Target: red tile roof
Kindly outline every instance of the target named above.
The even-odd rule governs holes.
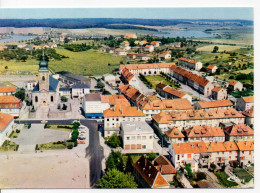
[[[198,102],[198,103],[202,109],[209,108],[225,107],[232,107],[233,105],[233,103],[229,100],[215,100],[217,101],[212,101]]]
[[[217,66],[214,65],[210,65],[206,68],[210,70],[211,70],[215,67]]]
[[[4,130],[13,119],[14,117],[11,115],[3,113],[0,112],[0,132]]]
[[[149,44],[153,45],[157,45],[156,44],[161,42],[156,41],[153,41]]]
[[[254,106],[249,109],[241,113],[244,115],[248,117],[249,117],[253,118],[254,116]]]
[[[143,117],[146,115],[143,112],[136,107],[113,107],[108,109],[103,112],[104,117]]]
[[[185,96],[187,94],[183,92],[182,92],[172,88],[173,87],[168,86],[164,88],[163,91],[175,96],[179,98],[181,98]]]
[[[159,172],[164,175],[165,174],[176,174],[177,171],[168,159],[162,155],[158,156],[154,161],[154,165]]]
[[[134,76],[127,68],[124,68],[121,73],[121,74],[127,82],[130,82],[131,80]]]
[[[242,97],[245,102],[248,103],[254,103],[254,96],[250,96],[246,97]]]
[[[3,86],[5,87],[0,87],[0,93],[5,93],[12,92],[16,92],[16,88],[13,86]]]
[[[212,119],[216,119],[235,118],[244,118],[244,115],[243,115],[234,109],[232,108],[228,109],[217,109],[197,110],[177,111],[163,111],[159,113],[152,117],[153,120],[160,124],[163,124],[172,123],[172,121],[183,120],[195,120]]]
[[[239,82],[234,80],[233,80],[229,83],[230,86],[234,86]]]
[[[191,127],[185,130],[186,135],[190,138],[191,137],[225,137],[225,135],[221,127],[202,126],[195,126]]]
[[[125,97],[124,95],[101,95],[101,102],[104,103],[109,103],[109,105],[114,105],[119,107],[120,106],[130,107],[131,105]]]
[[[215,86],[212,90],[212,92],[218,92],[222,90],[222,88],[217,86]]]
[[[168,136],[170,138],[184,138],[185,136],[181,133],[183,132],[179,131],[179,129],[175,127],[172,128],[164,132],[166,136]]]
[[[169,186],[169,183],[163,178],[161,174],[149,160],[143,156],[142,155],[133,165],[133,166],[147,183],[152,188],[157,188],[167,186]]]
[[[197,61],[185,58],[179,58],[178,60],[184,61],[189,63],[193,63],[193,64],[197,63]]]
[[[0,108],[21,108],[23,105],[22,101],[14,96],[10,96],[12,95],[8,96],[0,96]]]
[[[224,128],[224,131],[227,135],[232,136],[243,136],[254,135],[254,130],[252,129],[248,126],[244,124],[236,124],[238,125],[234,125]]]
[[[254,150],[254,141],[240,141],[236,142],[236,143],[240,151],[249,151]]]
[[[148,69],[163,68],[169,68],[173,65],[175,65],[175,63],[153,63],[151,64],[132,64],[120,65],[120,69],[123,70],[125,68],[130,69],[128,70],[135,69]]]
[[[175,154],[179,154],[196,153],[203,153],[207,152],[207,147],[204,142],[188,142],[184,143],[173,143],[172,145],[174,149],[175,153]]]

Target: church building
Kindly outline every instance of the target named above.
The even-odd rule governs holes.
[[[45,59],[44,52],[40,63],[39,64],[38,81],[32,92],[32,104],[35,110],[44,109],[51,106],[57,106],[60,100],[59,93],[59,81],[55,79],[51,76],[49,74],[48,63]]]

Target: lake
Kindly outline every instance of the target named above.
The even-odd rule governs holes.
[[[0,39],[0,42],[6,43],[9,42],[19,41],[23,40],[27,40],[36,38],[38,36],[28,35],[12,35],[11,38]]]
[[[163,32],[165,34],[155,34],[156,36],[161,37],[179,37],[192,38],[190,37],[195,38],[200,38],[211,37],[215,37],[216,35],[211,33],[207,33],[202,31],[196,30],[174,30],[176,31],[170,30],[163,30],[159,32]]]

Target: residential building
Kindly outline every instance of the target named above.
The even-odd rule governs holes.
[[[124,38],[129,39],[137,39],[137,35],[135,34],[125,34]]]
[[[119,128],[121,123],[126,121],[130,122],[129,121],[137,122],[135,121],[145,121],[145,114],[140,110],[136,107],[125,107],[119,106],[121,107],[114,107],[106,109],[103,113],[104,119],[104,137],[108,137],[112,135],[113,134],[119,134],[120,129]]]
[[[145,54],[139,53],[141,54],[138,54],[136,55],[136,59],[139,60],[148,61],[151,57]]]
[[[171,163],[165,156],[161,155],[159,155],[153,162],[153,164],[155,167],[161,174],[167,182],[171,182],[176,174],[177,172],[177,171]]]
[[[207,72],[212,73],[212,74],[216,72],[217,68],[218,69],[216,65],[210,65],[206,68]]]
[[[23,102],[19,99],[14,96],[0,96],[0,112],[9,114],[15,116],[13,117],[18,117],[20,116],[20,112],[23,106]]]
[[[26,81],[25,83],[24,81],[24,86],[22,86],[26,89],[24,90],[31,91],[32,91],[36,85],[38,83],[35,81]]]
[[[16,87],[12,86],[1,86],[0,89],[0,96],[5,96],[15,94],[16,90]]]
[[[184,137],[183,133],[178,129],[180,128],[174,127],[170,129],[168,129],[168,130],[164,132],[166,140],[167,140],[167,143],[180,143],[184,142],[185,135]]]
[[[133,74],[126,68],[124,68],[121,72],[121,78],[122,82],[125,82],[123,83],[128,84],[132,86],[136,87],[138,83],[138,80],[136,76],[133,75],[135,74]]]
[[[101,95],[101,100],[102,104],[109,104],[105,106],[109,106],[106,108],[113,107],[122,107],[120,106],[127,107],[131,107],[131,105],[127,99],[126,99],[124,95]]]
[[[145,156],[141,156],[133,165],[134,169],[133,173],[137,182],[140,187],[145,188],[169,188],[170,186],[170,184],[165,180],[161,174],[152,163],[148,160],[146,156],[144,155]]]
[[[0,111],[0,145],[1,147],[3,143],[6,139],[7,140],[13,129],[14,121],[14,117],[11,115],[5,113],[1,113]]]
[[[137,53],[129,52],[128,54],[127,52],[127,57],[130,59],[136,59],[137,57]]]
[[[218,142],[225,141],[225,135],[221,127],[203,126],[194,126],[185,130],[184,133],[187,139],[187,141],[192,142],[198,142],[202,141],[207,142]]]
[[[213,85],[210,81],[200,76],[182,68],[178,66],[174,65],[173,64],[170,68],[170,70],[169,74],[172,76],[176,79],[189,86],[198,92],[203,94],[205,96],[210,96],[211,94],[211,92],[214,86]]]
[[[206,101],[204,102],[200,101],[195,103],[194,106],[195,109],[228,109],[233,108],[233,103],[229,100],[217,100],[215,101]]]
[[[127,68],[132,74],[137,75],[141,74],[146,75],[158,75],[162,72],[166,73],[167,75],[169,72],[169,68],[175,63],[153,63],[151,64],[132,64],[120,65],[119,73],[120,73],[124,70],[123,69]]]
[[[225,123],[227,123],[232,122],[236,124],[243,123],[245,118],[242,114],[231,108],[232,109],[220,109],[214,110],[216,109],[198,110],[176,111],[163,111],[156,115],[152,117],[154,126],[159,129],[163,131],[169,130],[167,128],[178,127],[181,129],[185,129],[194,126],[206,126],[218,127],[220,123],[220,122]]]
[[[171,59],[171,54],[167,53],[168,52],[163,52],[165,53],[160,54],[160,58],[163,59]]]
[[[181,48],[181,42],[177,42],[173,43],[172,47],[175,48]]]
[[[124,56],[128,55],[126,54],[128,53],[124,50],[122,49],[116,49],[114,52],[115,55]]]
[[[228,141],[241,141],[254,140],[254,130],[250,128],[250,127],[244,124],[234,124],[236,125],[229,126],[225,128],[224,127],[225,136],[225,140]]]
[[[122,42],[120,47],[124,50],[130,50],[131,48],[131,46],[130,46],[128,41],[124,41]]]
[[[236,109],[239,111],[245,111],[253,107],[254,105],[254,96],[250,96],[246,97],[242,97],[238,99],[237,98]]]
[[[119,78],[112,74],[104,74],[102,77],[105,82],[112,86],[116,86],[118,82],[119,83],[120,82]]]
[[[80,75],[65,71],[62,71],[58,72],[54,75],[52,76],[57,79],[63,83],[71,86],[77,84],[77,83],[81,83],[90,85],[91,83],[91,79]]]
[[[197,61],[185,58],[179,58],[178,61],[178,65],[183,67],[186,68],[193,70],[200,70],[202,68],[202,64],[201,62],[197,62]]]
[[[157,41],[153,41],[149,44],[152,45],[154,47],[159,47],[161,43],[162,42]]]
[[[149,52],[153,52],[154,50],[154,46],[152,45],[147,45],[144,47],[144,51]]]
[[[238,141],[237,144],[239,151],[239,153],[238,160],[241,165],[242,166],[243,166],[249,163],[254,163],[254,141],[252,140],[248,140],[250,141]]]
[[[85,94],[85,96],[83,98],[83,104],[82,104],[85,117],[102,117],[103,115],[103,111],[108,108],[109,108],[109,104],[107,103],[102,103],[101,99],[101,95],[96,93],[88,93],[90,94]]]
[[[67,87],[61,87],[63,88],[59,88],[59,94],[60,96],[64,96],[68,98],[71,98],[71,88]]]
[[[223,88],[216,86],[212,89],[212,93],[211,96],[213,100],[223,100],[227,99],[228,95],[227,94],[227,90]]]
[[[237,90],[242,91],[243,87],[243,84],[241,82],[233,80],[233,81],[230,82],[228,86],[228,90],[233,91]]]
[[[79,82],[77,83],[73,85],[72,84],[72,89],[71,94],[72,92],[72,98],[81,98],[85,96],[83,95],[90,93],[90,86],[88,84],[84,84],[84,83]]]
[[[153,129],[145,122],[143,121],[139,121],[131,122],[127,121],[125,122],[121,122],[121,128],[120,135],[122,138],[123,145],[123,149],[128,150],[132,150],[129,152],[133,153],[144,152],[149,152],[153,151],[153,145],[154,133]]]
[[[163,100],[159,99],[161,100],[149,100],[146,102],[141,103],[137,106],[146,114],[146,118],[149,119],[153,118],[151,117],[163,111],[182,111],[194,109],[190,102],[186,99],[167,99]]]
[[[176,90],[169,86],[161,83],[159,83],[156,87],[156,89],[159,95],[167,99],[186,99],[191,102],[192,102],[192,96],[189,95],[181,91]]]
[[[253,127],[254,125],[254,107],[251,107],[251,108],[241,113],[245,116],[245,122],[248,126]]]

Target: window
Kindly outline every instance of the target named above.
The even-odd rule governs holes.
[[[142,149],[146,149],[146,145],[142,145]]]
[[[142,136],[142,140],[146,140],[146,136]]]
[[[45,81],[45,77],[43,75],[42,77],[42,81]]]
[[[178,141],[181,141],[182,139],[183,138],[178,138]]]
[[[249,151],[249,155],[251,155],[251,151]]]
[[[127,140],[130,140],[130,137],[126,137]]]
[[[152,136],[150,136],[150,139],[152,139]]]
[[[180,155],[177,155],[177,160],[181,159],[180,158]]]
[[[109,121],[109,119],[106,120]]]
[[[39,97],[35,96],[35,102],[38,102],[38,98]]]
[[[131,139],[134,140],[135,140],[135,136],[132,136]]]
[[[117,121],[119,121],[118,117],[116,120]]]
[[[53,96],[51,96],[51,102],[53,102]]]
[[[141,136],[137,136],[137,140],[141,140]]]
[[[191,158],[191,154],[188,154],[187,157],[189,160]]]

